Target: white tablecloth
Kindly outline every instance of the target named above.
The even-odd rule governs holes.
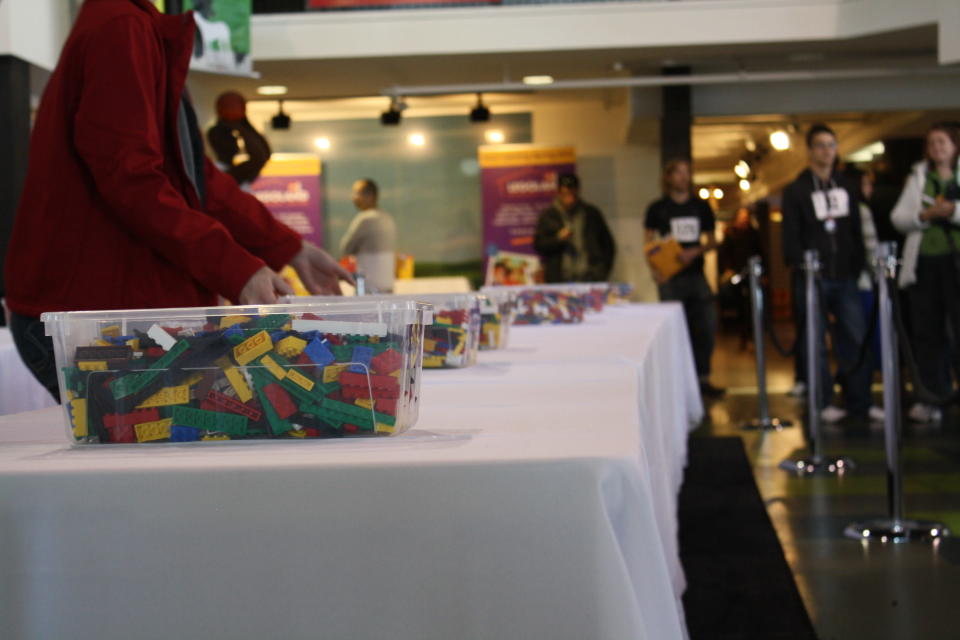
[[[15,347],[12,336],[9,330],[5,328],[0,328],[0,415],[13,414],[52,406],[56,404],[49,392],[41,385],[36,380],[22,361]]]
[[[684,637],[675,533],[675,501],[688,427],[702,414],[680,307],[636,307],[592,316],[580,327],[516,328],[511,350],[482,354],[480,365],[469,369],[425,372],[420,420],[415,430],[398,438],[357,440],[67,449],[58,410],[0,418],[0,624],[4,638],[410,638],[672,639]]]

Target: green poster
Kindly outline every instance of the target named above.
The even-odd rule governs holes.
[[[185,11],[193,9],[197,32],[191,68],[204,71],[250,75],[252,70],[250,26],[251,8],[251,0],[184,0],[183,7]]]

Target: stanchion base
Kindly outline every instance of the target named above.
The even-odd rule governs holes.
[[[844,532],[845,536],[855,539],[885,543],[899,543],[911,541],[935,541],[951,535],[950,529],[940,522],[917,520],[903,520],[897,521],[887,518],[880,518],[872,520],[848,525]]]
[[[855,468],[855,464],[851,459],[844,457],[832,457],[828,456],[818,460],[812,457],[785,460],[779,464],[781,469],[799,476],[824,475],[841,475]]]
[[[745,430],[762,431],[778,431],[793,426],[793,422],[786,420],[781,420],[777,418],[772,418],[764,422],[758,419],[742,425],[741,429]]]

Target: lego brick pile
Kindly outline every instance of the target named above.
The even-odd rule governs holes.
[[[498,300],[494,298],[485,298],[481,310],[481,323],[479,339],[479,350],[505,349],[509,333],[509,327],[513,320],[513,298]]]
[[[578,323],[583,321],[585,304],[583,295],[550,290],[531,289],[520,292],[517,299],[514,324],[521,325],[555,324]]]
[[[72,366],[63,368],[74,440],[85,443],[135,443],[213,440],[340,437],[347,435],[389,435],[404,427],[397,422],[398,406],[414,401],[409,390],[402,398],[403,376],[411,377],[406,389],[416,389],[412,368],[404,368],[404,348],[410,343],[404,336],[387,334],[387,324],[324,320],[309,313],[296,318],[283,314],[257,316],[228,316],[210,319],[201,327],[151,326],[148,331],[121,336],[119,325],[104,328],[93,345],[77,346]]]
[[[471,331],[471,315],[469,309],[448,309],[434,312],[433,324],[425,328],[423,368],[458,368],[472,365],[476,356],[476,346]]]
[[[587,309],[594,312],[602,312],[606,302],[608,287],[604,286],[590,286],[585,292],[585,301],[587,305]]]

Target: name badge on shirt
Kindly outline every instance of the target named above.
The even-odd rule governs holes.
[[[698,217],[677,217],[670,220],[671,228],[671,235],[679,242],[699,242],[700,238],[700,221]]]
[[[821,190],[815,191],[812,195],[812,200],[817,219],[822,221],[834,218],[846,217],[850,214],[849,207],[849,196],[847,190],[837,187],[825,191]]]

